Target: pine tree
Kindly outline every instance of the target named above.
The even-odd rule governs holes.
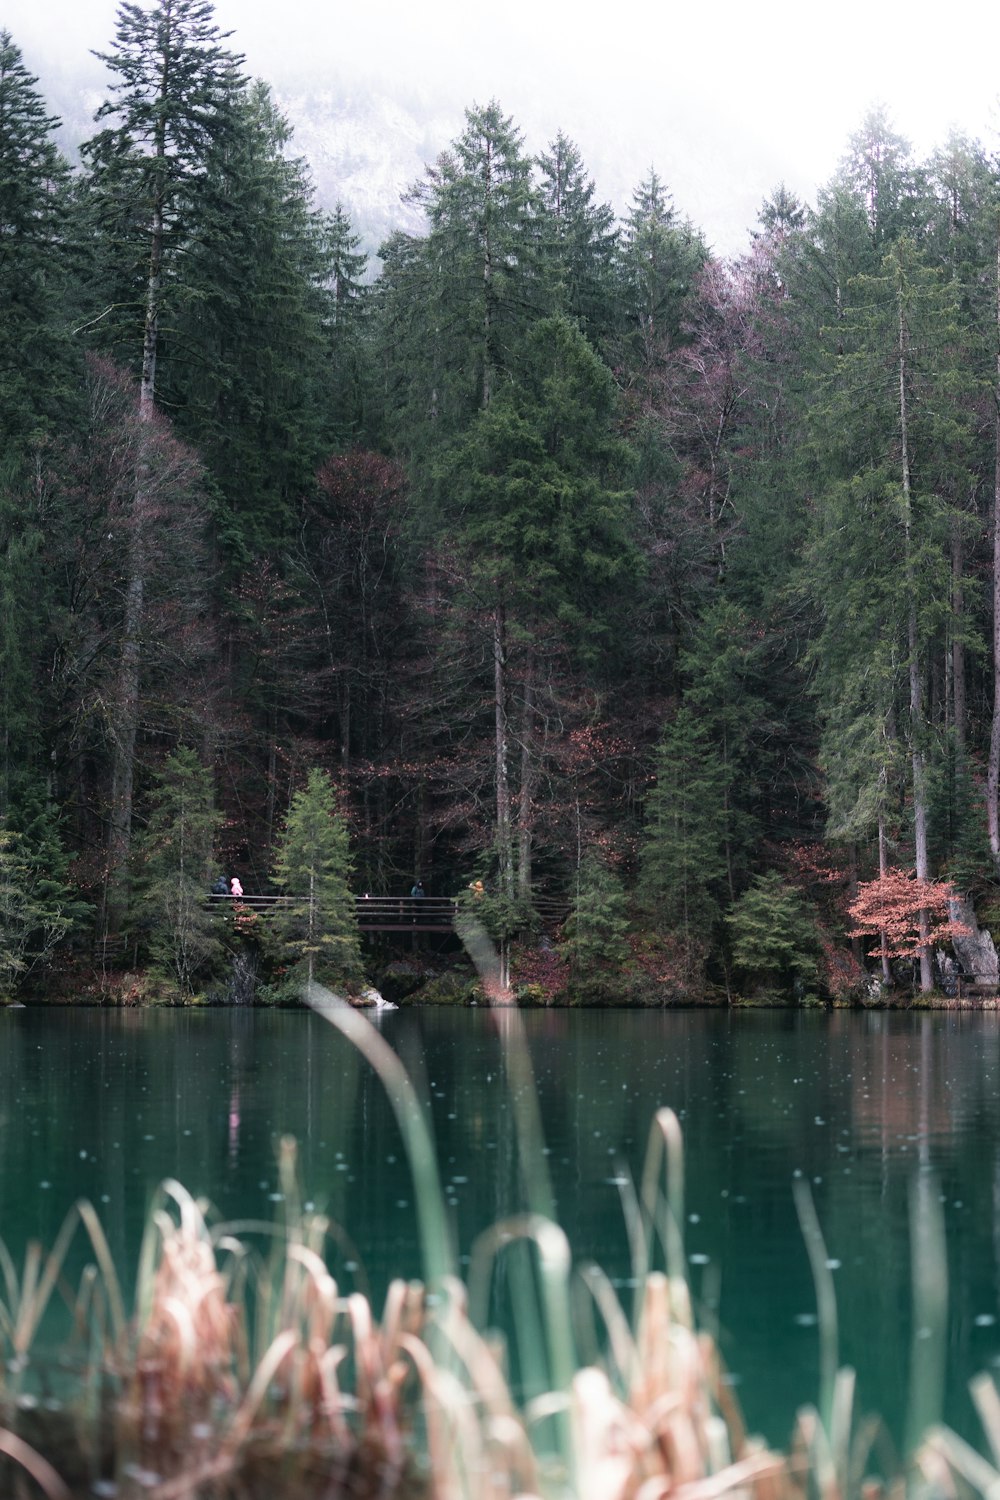
[[[642,382],[654,377],[661,359],[680,336],[684,304],[694,278],[706,258],[706,247],[689,222],[680,220],[662,180],[654,169],[636,190],[626,221],[621,251],[622,325],[627,360]]]
[[[120,268],[126,285],[91,321],[90,326],[114,337],[117,306],[131,307],[134,317],[118,332],[132,357],[139,356],[138,416],[152,435],[157,394],[157,369],[164,311],[183,284],[183,251],[206,174],[207,156],[231,123],[240,60],[225,48],[209,0],[156,0],[150,9],[124,2],[118,13],[115,51],[100,55],[114,77],[109,97],[97,112],[97,120],[114,120],[82,147],[89,168],[88,199],[96,227],[103,231],[104,269]],[[106,916],[112,929],[123,919],[122,897],[131,843],[136,738],[138,730],[145,600],[150,578],[148,535],[142,516],[149,511],[149,457],[141,451],[135,469],[135,514],[126,569],[126,605],[117,683],[118,733],[115,739],[109,855],[113,899]]]
[[[389,419],[395,438],[410,460],[412,478],[430,499],[434,489],[426,478],[428,458],[439,445],[452,441],[489,402],[515,370],[518,347],[540,304],[536,246],[536,203],[530,158],[524,152],[521,135],[496,101],[466,111],[465,130],[409,194],[426,215],[428,232],[422,241],[397,236],[386,249],[385,286],[381,297],[380,334],[389,392]]]
[[[347,212],[339,202],[325,224],[325,244],[329,268],[326,282],[330,297],[329,334],[332,346],[332,372],[331,421],[337,446],[371,445],[378,436],[380,410],[375,394],[373,349],[369,315],[372,293],[366,281],[368,258],[360,249],[360,236],[354,232]]]
[[[336,296],[328,281],[335,266],[325,216],[312,204],[313,191],[304,162],[289,155],[291,132],[265,84],[254,83],[232,100],[226,129],[211,144],[204,161],[204,189],[184,253],[184,280],[159,376],[159,389],[183,436],[198,447],[222,498],[217,519],[226,570],[231,578],[262,553],[273,554],[293,533],[296,505],[334,439],[337,420],[332,411],[335,383],[331,366],[331,338],[336,342]]]
[[[350,885],[352,867],[347,826],[337,810],[333,787],[326,774],[315,768],[309,771],[306,787],[293,796],[275,861],[275,882],[291,900],[273,919],[274,930],[294,965],[293,976],[308,984],[318,981],[330,987],[356,992],[364,978],[359,935]]]
[[[31,976],[43,973],[62,944],[86,923],[91,909],[75,894],[69,880],[69,861],[63,845],[57,813],[37,786],[23,790],[18,806],[0,824],[0,997],[9,998]]]
[[[819,939],[815,923],[798,892],[783,882],[780,874],[773,870],[756,878],[734,906],[726,919],[731,934],[733,962],[744,983],[754,992],[800,999],[816,981],[818,972]]]
[[[215,865],[214,850],[222,819],[215,806],[212,775],[192,750],[182,747],[169,756],[161,772],[155,777],[147,824],[136,851],[138,902],[137,913],[147,933],[154,967],[170,977],[184,996],[193,993],[196,982],[212,970],[224,954],[215,916],[204,901],[211,888]]]
[[[65,419],[72,383],[61,312],[67,272],[66,222],[68,167],[51,138],[60,121],[49,115],[9,31],[0,28],[0,427],[8,460],[15,444]]]
[[[539,155],[539,272],[547,288],[550,311],[563,312],[578,321],[581,328],[597,346],[610,329],[614,319],[615,265],[618,238],[612,209],[607,204],[595,202],[595,183],[587,178],[581,153],[575,144],[560,131],[546,153]]]
[[[512,742],[516,733],[522,750],[521,865],[520,900],[527,900],[530,882],[531,768],[539,661],[550,652],[567,649],[581,661],[593,656],[607,633],[618,591],[637,565],[629,534],[628,450],[612,433],[615,395],[611,377],[578,329],[562,316],[541,320],[524,343],[521,382],[506,385],[441,459],[438,472],[453,517],[454,539],[462,561],[461,595],[466,613],[474,610],[488,631],[485,653],[492,668],[495,816],[492,844],[499,860],[499,894],[511,900],[515,882]],[[523,713],[516,729],[511,721],[514,683]]]
[[[658,925],[684,937],[688,952],[695,942],[705,951],[719,912],[719,900],[726,874],[726,775],[723,761],[712,743],[706,726],[688,707],[681,706],[665,728],[654,761],[655,782],[647,796],[645,837],[641,850],[639,894]]]
[[[864,700],[855,694],[855,705],[875,733],[893,737],[904,728],[918,880],[930,880],[929,825],[933,721],[927,698],[928,666],[952,589],[951,538],[963,520],[953,498],[968,491],[967,373],[963,366],[953,290],[923,261],[910,241],[901,239],[887,252],[880,275],[852,282],[855,304],[841,324],[839,350],[827,369],[827,402],[815,404],[817,432],[826,435],[827,476],[814,547],[811,586],[827,613],[816,642],[830,719],[844,735],[852,733],[850,717],[843,714],[846,681],[865,686]],[[867,803],[880,806],[886,756],[869,763]],[[933,986],[929,942],[921,959],[921,987],[927,991]],[[832,750],[827,739],[827,763],[856,766],[856,758]],[[844,619],[855,650],[845,652],[843,636],[832,621]],[[865,680],[859,678],[855,665],[866,660],[878,668]]]
[[[913,235],[920,226],[920,203],[924,187],[921,176],[912,166],[909,143],[894,130],[885,107],[880,105],[867,112],[859,128],[850,138],[848,151],[840,167],[839,180],[863,204],[872,248],[879,261],[894,241],[904,235]]]
[[[576,1003],[606,1000],[620,984],[622,970],[630,955],[626,937],[628,922],[624,887],[620,877],[592,852],[588,852],[580,865],[572,910],[566,922],[559,952],[568,964],[570,990]]]

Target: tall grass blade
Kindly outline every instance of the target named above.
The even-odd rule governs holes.
[[[0,1429],[0,1451],[26,1471],[42,1490],[48,1500],[72,1500],[71,1493],[53,1467],[33,1448],[16,1435],[5,1429]]]
[[[306,999],[314,1011],[338,1030],[367,1060],[379,1076],[395,1113],[407,1154],[414,1185],[417,1213],[426,1278],[436,1288],[455,1275],[455,1258],[433,1140],[426,1115],[402,1063],[375,1027],[359,1012],[321,985],[314,983],[306,988]]]
[[[936,1178],[928,1169],[920,1169],[910,1186],[910,1230],[913,1290],[913,1331],[907,1423],[907,1450],[913,1452],[924,1434],[942,1420],[946,1359],[948,1297],[946,1237]]]
[[[793,1194],[799,1221],[809,1260],[816,1294],[820,1348],[820,1376],[819,1409],[821,1421],[827,1433],[832,1431],[834,1397],[838,1363],[838,1319],[835,1288],[824,1239],[809,1186],[804,1177],[793,1180]]]
[[[1000,1398],[993,1377],[983,1372],[970,1382],[970,1392],[988,1442],[994,1463],[1000,1468]]]
[[[113,1337],[117,1343],[124,1337],[126,1326],[126,1317],[120,1283],[108,1242],[93,1205],[88,1200],[82,1199],[77,1202],[76,1207],[90,1240],[102,1275],[112,1321]]]

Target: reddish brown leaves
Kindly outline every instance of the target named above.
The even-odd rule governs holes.
[[[848,935],[852,937],[875,937],[880,939],[879,951],[889,958],[917,957],[924,946],[949,944],[953,938],[969,935],[969,929],[962,923],[952,920],[949,914],[949,903],[956,897],[951,883],[917,879],[913,872],[891,866],[884,875],[859,885],[857,895],[848,905],[848,913],[856,925]],[[927,913],[928,932],[926,940],[921,941],[920,912]]]

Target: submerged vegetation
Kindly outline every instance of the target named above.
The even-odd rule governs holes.
[[[251,82],[205,0],[123,4],[106,51],[107,87],[76,164],[62,160],[42,88],[9,32],[0,31],[0,432],[0,984],[4,994],[83,989],[187,998],[222,992],[235,949],[198,901],[221,874],[250,893],[287,892],[286,955],[264,941],[239,961],[272,996],[301,972],[364,986],[344,893],[299,891],[301,796],[328,798],[328,854],[357,893],[455,895],[481,879],[509,978],[535,997],[862,999],[936,988],[950,931],[919,904],[906,951],[876,919],[902,881],[975,909],[981,931],[963,950],[967,978],[994,979],[1000,857],[1000,665],[996,650],[997,164],[978,143],[956,137],[919,162],[882,109],[869,112],[812,205],[776,187],[742,255],[717,258],[652,168],[621,217],[602,201],[576,146],[562,134],[532,150],[497,101],[474,105],[408,197],[422,229],[391,234],[370,266],[344,208],[321,209],[266,82]]]

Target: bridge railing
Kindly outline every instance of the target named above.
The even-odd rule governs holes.
[[[437,930],[449,930],[453,927],[458,904],[453,898],[422,897],[364,896],[355,898],[356,917],[361,928],[388,930],[410,927]]]
[[[447,931],[453,929],[459,903],[453,898],[427,896],[421,897],[365,895],[354,898],[356,920],[362,929],[387,931],[410,929],[433,931]],[[300,898],[280,895],[248,894],[239,897],[213,893],[206,898],[211,908],[225,914],[241,909],[262,915],[296,903]],[[568,903],[537,897],[535,906],[544,923],[554,925],[564,920],[569,911]]]
[[[458,903],[453,898],[369,896],[355,896],[355,914],[360,928],[387,930],[401,928],[447,931],[453,928]],[[297,903],[301,898],[280,895],[246,894],[237,897],[220,893],[212,893],[207,898],[210,908],[222,914],[233,914],[240,909],[263,915]]]

